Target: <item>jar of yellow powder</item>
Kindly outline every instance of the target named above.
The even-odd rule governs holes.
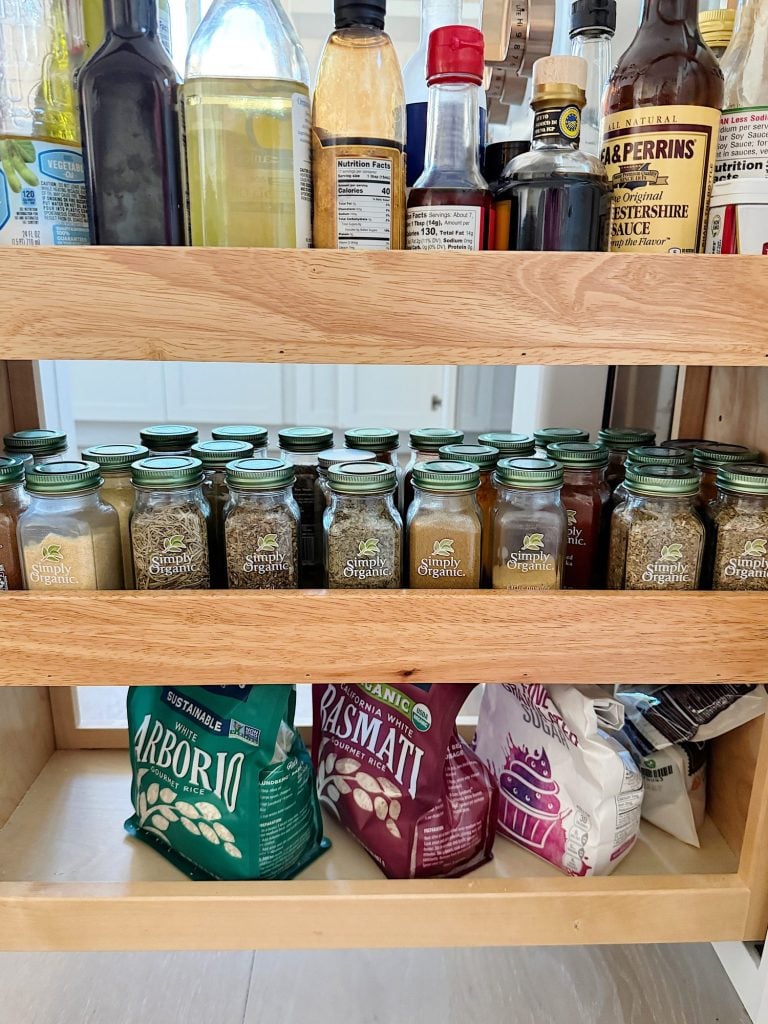
[[[123,569],[125,589],[134,589],[134,577],[130,530],[130,518],[133,502],[133,489],[131,481],[130,468],[132,463],[148,456],[148,450],[144,445],[117,444],[113,445],[98,445],[85,449],[82,453],[83,459],[94,462],[99,466],[104,480],[100,493],[102,500],[113,507],[118,515],[120,526],[123,561]]]

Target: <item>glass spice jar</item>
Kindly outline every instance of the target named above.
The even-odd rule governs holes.
[[[255,425],[228,425],[214,428],[211,432],[212,439],[216,440],[239,441],[245,442],[251,445],[253,449],[253,458],[260,459],[268,457],[268,429],[261,426]]]
[[[393,497],[397,482],[394,467],[383,463],[345,463],[329,468],[328,479],[333,501],[324,516],[325,553],[328,588],[395,589],[401,586],[402,558],[402,521],[395,505]]]
[[[371,451],[375,453],[379,462],[392,465],[398,474],[398,481],[400,474],[400,465],[398,456],[399,442],[399,431],[389,428],[354,428],[346,431],[344,436],[346,448]]]
[[[29,505],[19,518],[17,532],[23,562],[25,587],[29,590],[118,590],[123,588],[123,562],[118,513],[102,500],[99,492],[103,481],[98,464],[90,461],[62,461],[37,464],[26,473],[26,486],[29,496]]]
[[[742,463],[757,463],[760,459],[760,453],[755,449],[746,446],[713,442],[705,446],[694,448],[694,464],[701,474],[699,495],[701,504],[704,509],[717,497],[716,477],[719,470],[730,465]]]
[[[296,476],[293,492],[301,514],[300,547],[300,583],[301,587],[318,588],[323,586],[324,573],[323,558],[323,515],[326,506],[324,494],[320,485],[318,459],[320,453],[333,447],[333,431],[324,427],[293,427],[280,431],[278,437],[282,458],[294,465]]]
[[[712,590],[768,590],[768,465],[740,464],[721,468],[717,475],[718,497],[709,509],[713,527]]]
[[[571,427],[548,427],[534,431],[535,453],[537,457],[548,457],[547,449],[550,444],[557,443],[582,443],[589,442],[589,432],[579,428]]]
[[[417,464],[413,472],[414,500],[410,506],[407,524],[410,586],[414,589],[475,589],[480,586],[482,559],[483,517],[478,501],[481,473],[477,465],[464,460],[446,458]]]
[[[489,444],[467,445],[463,444],[443,446],[439,453],[441,459],[463,461],[477,466],[479,473],[479,487],[476,493],[476,499],[481,512],[483,530],[480,585],[484,587],[490,587],[492,572],[492,516],[497,497],[493,476],[500,454],[500,450]]]
[[[678,449],[693,452],[696,447],[706,447],[714,443],[713,441],[706,439],[676,438],[672,438],[662,443],[665,447]]]
[[[479,435],[478,440],[479,444],[492,446],[498,450],[500,458],[520,458],[535,455],[535,441],[532,434],[495,432],[487,432]]]
[[[202,493],[203,475],[200,459],[181,456],[143,458],[131,466],[131,473],[134,490],[134,505],[131,520],[131,533],[136,589],[210,589],[209,532],[209,507]]]
[[[134,494],[131,479],[130,468],[132,463],[148,456],[148,449],[141,445],[129,445],[98,445],[85,449],[82,453],[83,459],[94,462],[100,467],[104,482],[100,491],[102,500],[113,507],[117,513],[120,526],[124,581],[125,589],[134,589],[133,561],[130,534],[130,516],[132,511]]]
[[[647,428],[610,427],[602,429],[598,432],[598,439],[609,451],[609,461],[606,473],[606,480],[612,491],[624,480],[625,472],[625,463],[629,450],[638,446],[652,446],[655,442],[655,432]]]
[[[604,478],[609,456],[608,450],[600,443],[556,443],[548,447],[550,456],[562,464],[564,469],[564,480],[560,498],[565,508],[568,522],[568,539],[563,576],[563,589],[598,589],[604,586],[608,536],[610,489]]]
[[[326,507],[330,505],[332,496],[327,479],[328,470],[332,466],[348,462],[361,462],[366,463],[379,461],[374,452],[361,449],[339,448],[331,448],[318,454],[318,464],[319,482],[325,501]]]
[[[628,474],[632,466],[653,465],[674,465],[693,466],[693,451],[686,448],[677,448],[666,446],[637,446],[628,451],[625,466],[625,474]],[[628,496],[624,480],[614,489],[611,501],[613,507],[624,501]]]
[[[216,588],[227,588],[227,570],[224,537],[224,511],[230,496],[225,474],[226,465],[233,460],[246,459],[253,456],[253,447],[249,442],[227,439],[214,440],[195,443],[191,450],[191,457],[201,460],[204,476],[202,490],[210,510],[210,519],[209,526],[211,587]]]
[[[21,458],[11,457],[0,457],[0,591],[17,590],[23,589],[22,563],[17,536],[18,519],[28,506],[29,501],[24,489],[25,463]]]
[[[407,518],[408,510],[414,497],[412,482],[413,467],[418,463],[437,460],[440,447],[451,444],[461,444],[464,440],[464,432],[457,429],[437,427],[429,427],[412,430],[409,435],[410,457],[402,474],[400,504],[404,522]]]
[[[28,467],[37,464],[44,464],[55,461],[61,461],[68,446],[67,435],[61,431],[45,429],[32,429],[18,431],[4,435],[4,447],[6,455],[22,458]]]
[[[176,424],[161,424],[143,428],[140,432],[140,442],[149,449],[150,457],[175,456],[190,456],[192,446],[198,442],[199,438],[198,430],[192,426]]]
[[[611,521],[608,574],[608,588],[631,590],[693,590],[699,586],[706,530],[697,511],[699,476],[696,470],[683,466],[650,465],[634,467],[625,480],[629,498],[614,510]]]
[[[230,499],[225,511],[224,528],[228,585],[230,589],[291,589],[299,586],[299,546],[300,512],[293,495],[295,471],[291,464],[281,459],[250,458],[230,462],[225,470]]]
[[[523,590],[561,589],[567,542],[567,516],[560,497],[564,476],[563,466],[552,458],[500,459],[495,475],[498,497],[493,516],[493,564],[492,585],[494,589]]]

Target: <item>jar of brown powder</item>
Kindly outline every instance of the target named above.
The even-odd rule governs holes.
[[[497,493],[493,480],[493,476],[501,451],[494,446],[484,443],[476,445],[448,445],[440,449],[440,459],[464,461],[476,466],[479,471],[479,485],[475,497],[481,513],[483,531],[480,585],[484,587],[490,586],[492,573],[492,540],[491,536],[492,514],[497,498]]]
[[[28,499],[23,488],[25,465],[22,459],[14,457],[0,457],[0,591],[16,590],[23,589],[23,579],[21,559],[17,538],[18,519],[28,505]]]
[[[414,466],[413,479],[415,497],[409,511],[408,524],[409,580],[412,589],[477,589],[480,585],[482,558],[482,513],[477,497],[480,484],[480,469],[470,462],[447,458],[437,461],[424,462]]]

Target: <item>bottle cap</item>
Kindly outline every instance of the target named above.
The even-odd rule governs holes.
[[[149,456],[149,450],[144,445],[116,444],[114,445],[97,445],[84,449],[82,453],[83,459],[94,462],[101,467],[102,472],[117,472],[129,469],[133,462]]]
[[[759,462],[760,454],[756,449],[737,444],[715,443],[694,449],[694,464],[699,469],[717,469],[726,464],[739,463],[754,463]]]
[[[391,493],[395,489],[397,482],[397,476],[394,467],[386,464],[373,462],[375,463],[344,463],[328,468],[328,482],[331,489],[335,493],[352,495],[361,494],[378,494]]]
[[[633,465],[626,473],[625,488],[633,495],[648,496],[691,497],[699,492],[699,473],[691,467],[671,465]]]
[[[437,83],[470,82],[479,85],[483,83],[484,69],[484,41],[482,32],[472,26],[458,25],[450,25],[437,28],[429,34],[426,77],[429,86]]]
[[[201,461],[205,469],[223,469],[229,461],[246,459],[253,456],[254,449],[252,444],[244,441],[220,439],[215,439],[194,444],[191,449],[191,455]]]
[[[268,442],[268,429],[261,426],[255,425],[226,425],[214,428],[211,432],[211,437],[215,440],[236,440],[250,443],[256,449],[260,449],[266,446]]]
[[[199,440],[198,429],[192,426],[176,424],[161,424],[146,427],[139,431],[141,443],[151,451],[173,452],[177,450],[189,448]]]
[[[570,34],[571,38],[580,31],[591,28],[604,28],[612,35],[616,30],[617,8],[616,0],[574,0],[571,7],[571,25]]]
[[[494,469],[499,459],[500,450],[494,446],[483,444],[474,445],[468,444],[443,445],[439,450],[440,459],[447,460],[461,461],[475,465],[482,471],[488,471]]]
[[[138,487],[161,490],[196,486],[203,481],[202,462],[197,458],[182,456],[163,456],[143,459],[132,464],[131,469],[132,484]]]
[[[68,461],[36,465],[26,474],[26,487],[29,492],[44,495],[74,493],[99,487],[103,482],[99,467],[94,461]]]
[[[655,432],[647,428],[623,427],[610,427],[599,430],[597,439],[612,451],[626,452],[638,446],[653,446],[655,441]]]
[[[713,10],[707,10],[699,12],[699,27],[702,38],[709,47],[727,47],[733,35],[736,11],[730,8],[720,8]]]
[[[295,470],[293,465],[281,459],[246,458],[232,461],[226,465],[226,481],[229,486],[239,490],[267,491],[280,489],[293,485],[295,478]]]
[[[583,108],[586,102],[586,85],[588,66],[586,59],[574,56],[552,56],[540,58],[533,64],[533,93],[531,103],[534,108],[543,103],[573,103]]]
[[[4,445],[6,453],[10,455],[19,455],[30,453],[36,458],[62,453],[67,450],[67,437],[65,433],[56,430],[44,429],[32,429],[18,431],[4,436]]]
[[[385,21],[386,9],[386,0],[334,0],[335,26],[337,30],[349,27],[353,25],[368,25],[383,30]]]
[[[441,493],[472,492],[478,488],[480,483],[480,471],[477,465],[464,460],[450,459],[442,459],[418,464],[413,468],[413,485],[423,490]]]

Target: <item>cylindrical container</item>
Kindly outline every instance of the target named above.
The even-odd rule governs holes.
[[[414,468],[413,479],[415,497],[409,511],[408,524],[409,582],[412,589],[477,589],[481,583],[483,514],[477,499],[481,473],[476,464],[447,457],[438,461],[420,463]]]
[[[718,498],[711,507],[713,530],[712,587],[716,590],[768,590],[768,466],[745,464],[722,468],[717,475]]]
[[[224,528],[226,548],[227,581],[230,589],[291,589],[299,586],[299,545],[300,513],[292,492],[295,475],[294,466],[282,460],[255,458],[230,462],[225,473],[231,500],[225,510]]]
[[[371,451],[377,455],[377,461],[392,464],[400,476],[400,468],[398,456],[399,442],[399,431],[388,428],[354,428],[346,431],[344,437],[347,448]]]
[[[25,587],[30,590],[118,590],[123,588],[123,563],[118,513],[101,499],[99,491],[103,481],[98,464],[88,461],[68,461],[37,464],[26,473],[26,485],[29,496],[29,506],[19,518],[17,534],[23,562]]]
[[[628,473],[633,466],[654,465],[672,465],[693,466],[693,450],[688,448],[667,446],[637,446],[628,451],[625,466],[625,473]],[[628,496],[626,482],[622,481],[614,490],[611,501],[613,507],[623,502]]]
[[[439,451],[440,459],[465,461],[478,467],[479,473],[479,486],[475,496],[481,512],[483,530],[481,568],[481,585],[487,587],[491,585],[492,571],[492,516],[497,497],[496,489],[493,480],[493,474],[500,456],[500,449],[488,444],[468,445],[445,445]]]
[[[464,432],[457,429],[437,427],[428,427],[412,430],[409,435],[409,442],[411,453],[408,462],[402,475],[400,504],[404,521],[406,521],[409,507],[414,497],[411,479],[414,466],[420,462],[437,460],[440,448],[449,444],[461,444],[464,440]]]
[[[524,140],[506,140],[487,144],[484,149],[482,171],[483,175],[487,182],[492,194],[495,196],[501,185],[500,179],[505,168],[509,162],[518,156],[529,151],[531,147],[530,139]]]
[[[135,494],[131,525],[131,533],[136,589],[210,589],[209,530],[209,506],[202,494],[203,474],[200,459],[180,456],[168,456],[142,459],[132,465],[131,472]]]
[[[768,178],[744,178],[716,183],[713,188],[707,234],[706,252],[713,254],[735,254],[768,255]]]
[[[30,503],[24,489],[25,468],[22,460],[15,457],[0,457],[0,591],[17,590],[23,589],[23,576],[21,555],[17,535],[18,520]]]
[[[228,463],[234,460],[248,459],[253,456],[253,446],[248,442],[228,439],[200,442],[192,446],[191,455],[201,461],[204,473],[203,488],[203,495],[210,509],[210,554],[211,586],[215,588],[225,588],[227,584],[227,572],[224,535],[224,517],[225,507],[229,499],[229,491],[225,474],[225,469]]]
[[[741,463],[755,463],[760,461],[760,453],[755,449],[746,446],[713,442],[705,446],[694,448],[694,466],[701,472],[700,487],[700,497],[701,505],[706,508],[717,496],[716,478],[718,471],[722,468]]]
[[[550,444],[557,443],[584,443],[589,442],[589,433],[583,429],[571,427],[548,427],[534,431],[534,438],[537,457],[548,457],[547,449]]]
[[[521,458],[535,455],[535,441],[532,434],[495,432],[487,432],[479,435],[478,440],[479,444],[492,446],[497,449],[501,458]]]
[[[610,427],[602,429],[598,432],[598,440],[609,449],[610,456],[606,474],[606,480],[613,491],[623,481],[625,474],[625,462],[630,449],[639,446],[652,446],[655,442],[655,431],[646,428]]]
[[[149,451],[143,445],[98,445],[85,449],[82,453],[83,459],[95,462],[100,468],[104,482],[100,492],[102,500],[113,507],[117,513],[120,527],[125,589],[134,589],[133,561],[130,534],[130,518],[133,506],[134,494],[131,479],[130,468],[134,461],[147,457]]]
[[[68,447],[67,434],[56,430],[40,429],[32,429],[19,431],[5,435],[3,440],[6,455],[20,458],[29,466],[57,461],[61,461]]]
[[[382,463],[345,463],[329,468],[328,481],[333,494],[331,506],[325,511],[324,522],[326,573],[329,588],[396,589],[401,586],[402,540],[402,521],[396,508],[393,497],[396,486],[396,475],[392,466]]]
[[[253,446],[253,459],[264,459],[268,457],[268,432],[267,428],[255,425],[229,425],[214,428],[211,433],[213,440],[240,441],[248,443]]]
[[[495,474],[498,496],[493,519],[493,568],[492,585],[494,589],[523,590],[561,589],[567,542],[567,516],[560,497],[564,476],[562,465],[552,459],[521,458],[500,460]]]
[[[662,443],[664,447],[679,449],[693,452],[696,447],[706,447],[716,442],[708,439],[684,438],[672,438]]]
[[[302,587],[316,588],[323,586],[323,515],[326,505],[319,479],[318,457],[320,453],[333,447],[333,431],[324,427],[293,427],[280,431],[278,437],[282,457],[294,466],[296,474],[293,492],[301,514],[300,547],[300,583]]]
[[[564,469],[564,481],[561,493],[561,500],[565,508],[568,522],[568,539],[563,576],[563,589],[598,589],[604,586],[608,535],[610,488],[604,479],[609,457],[608,450],[600,443],[556,443],[548,448],[551,458],[561,463]]]
[[[192,426],[176,424],[162,424],[143,428],[140,432],[141,443],[149,449],[150,457],[177,456],[190,456],[191,447],[198,442],[199,438],[198,430]]]
[[[341,448],[331,448],[318,454],[319,485],[324,496],[326,507],[331,504],[332,494],[327,479],[328,471],[332,466],[344,463],[360,462],[367,463],[381,461],[374,452],[361,449]]]

